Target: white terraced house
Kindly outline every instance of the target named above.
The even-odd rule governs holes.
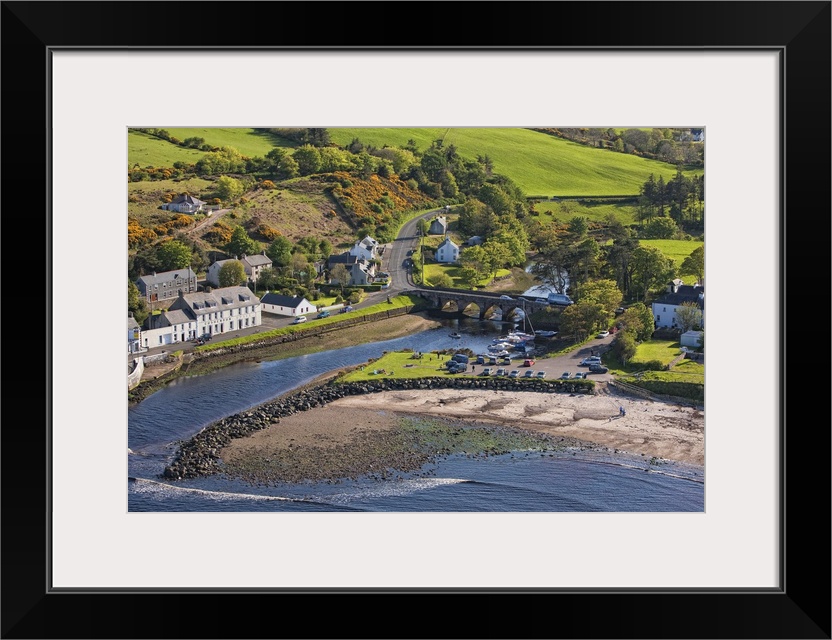
[[[245,286],[237,286],[217,289],[211,291],[180,295],[170,306],[166,312],[149,316],[146,322],[147,327],[142,333],[143,347],[148,348],[192,340],[206,334],[211,336],[262,325],[260,299]]]

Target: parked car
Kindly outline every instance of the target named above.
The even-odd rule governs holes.
[[[543,304],[548,304],[548,299],[546,298],[537,298],[536,297],[535,302]]]
[[[488,357],[488,361],[487,364],[492,365],[497,365],[497,358],[493,356],[489,356],[491,357]]]
[[[297,316],[292,323],[293,324],[300,324],[307,321],[307,317],[300,315],[302,316]]]
[[[599,364],[594,364],[589,366],[589,372],[594,373],[606,373],[610,370],[608,368]]]
[[[480,375],[484,376],[488,376],[492,375],[492,368],[488,367],[487,367],[483,369]]]
[[[511,359],[508,357],[503,357],[499,362],[500,365],[510,365],[511,363]]]
[[[562,379],[569,379],[571,376],[572,375],[568,372],[563,372],[560,377]]]
[[[625,312],[625,308],[624,307],[620,307],[615,310],[615,315],[617,316],[622,314]]]
[[[513,298],[507,295],[502,295],[501,294],[500,299],[505,300],[513,300]]]
[[[317,318],[326,318],[330,316],[330,311],[326,310],[324,310],[317,314]]]
[[[353,310],[353,307],[349,305],[341,308],[340,313],[345,313],[349,312]]]
[[[496,371],[495,375],[498,376],[506,376],[507,374],[507,370],[504,368],[498,368]]]
[[[585,377],[586,373],[584,372],[577,372],[572,375],[573,379],[582,379]]]
[[[539,379],[544,379],[546,376],[546,372],[542,370],[540,371],[538,371],[535,377]]]
[[[204,343],[209,341],[212,339],[212,335],[208,333],[205,333],[201,335],[199,339]]]
[[[523,365],[525,367],[529,367],[534,366],[536,360],[532,359],[528,359],[528,358],[524,360]]]
[[[524,372],[523,377],[528,378],[532,378],[534,375],[534,371],[530,369],[529,369]]]
[[[602,359],[598,356],[590,356],[585,358],[580,361],[579,366],[588,366],[592,364],[600,364]]]
[[[596,337],[599,338],[605,338],[609,336],[609,331],[607,331],[605,330],[598,333]]]
[[[519,376],[520,372],[518,369],[514,369],[509,372],[508,377],[511,378],[516,378]]]
[[[475,364],[485,364],[485,357],[481,355],[477,356]]]

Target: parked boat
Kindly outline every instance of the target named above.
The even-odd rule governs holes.
[[[462,336],[460,333],[454,332],[455,333],[451,333],[450,336],[452,338],[462,338]]]
[[[542,338],[550,338],[556,336],[558,332],[554,331],[540,330],[536,330],[535,333],[536,336]]]

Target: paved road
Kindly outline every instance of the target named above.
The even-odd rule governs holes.
[[[410,252],[418,247],[420,239],[418,233],[417,224],[420,219],[430,219],[444,211],[441,209],[437,209],[414,218],[403,225],[396,239],[385,249],[384,270],[391,274],[391,286],[388,292],[398,292],[415,286],[411,278],[410,259]]]

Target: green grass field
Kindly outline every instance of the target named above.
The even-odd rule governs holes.
[[[659,240],[643,239],[639,241],[641,245],[656,247],[661,250],[664,255],[673,259],[677,266],[681,264],[694,250],[704,245],[704,241],[692,240]]]
[[[128,169],[137,163],[142,167],[172,167],[175,162],[179,161],[189,163],[196,163],[205,153],[194,149],[186,149],[141,132],[128,131]]]
[[[258,131],[251,128],[166,128],[170,135],[183,140],[192,137],[199,137],[204,138],[207,144],[219,147],[231,147],[236,149],[242,154],[249,157],[264,157],[273,147],[289,147],[293,145],[290,141],[270,133]]]
[[[458,288],[467,289],[468,285],[461,277],[462,271],[462,267],[456,265],[432,263],[424,265],[424,277],[427,282],[431,282],[432,278],[436,277],[443,273],[448,275],[453,280],[452,288]],[[511,271],[507,269],[499,269],[494,277],[503,277],[511,274]],[[479,281],[478,287],[484,287],[491,283],[493,279],[492,277],[487,277]]]
[[[648,340],[638,345],[634,356],[630,361],[632,365],[637,365],[651,361],[657,360],[664,364],[668,364],[681,353],[680,349],[680,345],[678,341],[664,340]]]
[[[555,221],[559,223],[566,223],[575,216],[581,216],[587,218],[590,222],[605,223],[607,216],[612,215],[625,225],[631,225],[636,223],[636,208],[633,204],[589,202],[577,200],[563,200],[559,202],[549,201],[540,201],[535,204],[535,209],[541,214],[535,218],[545,224]]]
[[[566,196],[595,195],[637,195],[641,186],[651,173],[663,176],[667,182],[676,172],[675,166],[660,162],[600,149],[595,149],[541,133],[521,128],[485,128],[329,128],[331,139],[339,145],[347,145],[356,137],[365,144],[380,147],[385,145],[402,146],[410,139],[414,139],[420,151],[426,149],[434,139],[444,139],[445,146],[454,144],[462,157],[474,159],[479,155],[488,155],[493,160],[495,172],[509,176],[527,195]]]

